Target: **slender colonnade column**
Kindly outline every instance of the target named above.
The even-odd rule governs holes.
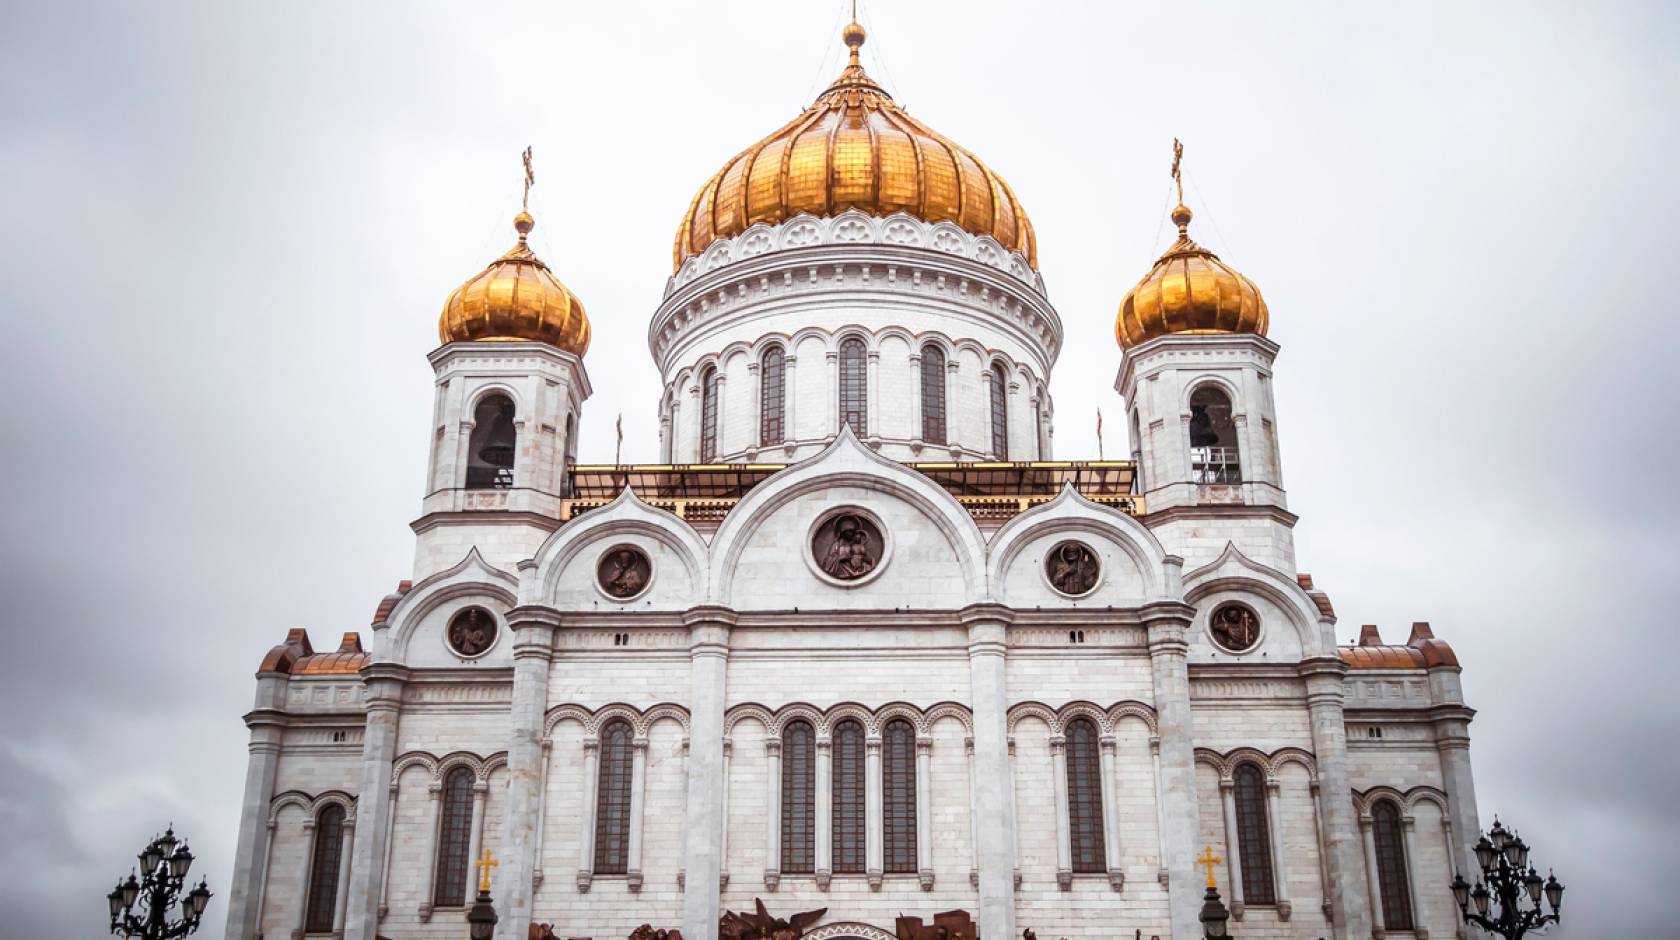
[[[690,632],[691,677],[689,749],[684,844],[683,935],[701,939],[716,936],[719,921],[726,823],[725,791],[727,783],[724,725],[730,634],[735,621],[734,612],[717,606],[692,609],[685,618]]]
[[[1015,830],[1014,794],[1007,728],[1007,691],[1005,669],[1010,610],[996,605],[975,605],[962,610],[962,619],[968,630],[968,649],[974,730],[974,792],[971,810],[975,818],[975,851],[979,873],[979,930],[985,937],[1010,938],[1017,936],[1014,904]]]
[[[502,859],[495,894],[500,915],[495,936],[500,940],[525,940],[531,919],[540,840],[542,788],[546,750],[543,733],[555,636],[561,622],[559,612],[547,606],[529,605],[514,608],[507,615],[513,637],[514,668],[507,766],[509,775],[502,833]],[[480,817],[474,837],[474,859],[481,849],[483,821]],[[479,816],[478,793],[475,786],[475,816]]]

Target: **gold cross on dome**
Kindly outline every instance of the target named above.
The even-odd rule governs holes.
[[[522,201],[522,208],[528,210],[528,201],[529,191],[534,182],[534,175],[532,161],[532,148],[528,146],[524,151],[522,155],[524,170],[524,195]]]
[[[1214,855],[1210,846],[1206,846],[1203,855],[1195,860],[1196,864],[1207,867],[1207,887],[1212,888],[1216,887],[1216,882],[1214,874],[1214,866],[1223,862],[1223,858]]]
[[[481,858],[474,862],[480,873],[479,891],[487,894],[490,890],[490,869],[499,867],[499,862],[493,860],[489,850],[484,848]]]
[[[1175,183],[1179,204],[1183,204],[1182,192],[1181,165],[1183,150],[1183,144],[1175,137],[1173,143],[1173,158],[1171,166],[1171,175]]]

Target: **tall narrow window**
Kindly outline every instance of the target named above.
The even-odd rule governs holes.
[[[1383,799],[1372,808],[1374,844],[1377,859],[1379,888],[1383,909],[1384,926],[1391,931],[1404,931],[1414,929],[1401,820],[1399,810],[1393,802]]]
[[[760,399],[760,446],[768,446],[781,443],[786,439],[784,416],[785,412],[785,352],[780,346],[773,346],[766,349],[761,358],[760,367],[761,384]]]
[[[318,813],[315,827],[306,922],[306,931],[312,933],[324,933],[333,931],[338,882],[340,870],[345,813],[344,808],[337,804],[329,804]]]
[[[601,732],[599,761],[594,859],[594,872],[598,874],[623,874],[627,873],[631,797],[633,732],[629,723],[621,718],[609,722]]]
[[[1235,484],[1243,482],[1231,399],[1218,386],[1206,385],[1194,390],[1190,400],[1191,415],[1189,425],[1192,482],[1200,484]]]
[[[814,802],[815,780],[815,739],[813,727],[807,722],[797,721],[789,724],[782,733],[781,782],[781,872],[793,874],[808,874],[814,871],[815,847],[815,811]]]
[[[884,871],[888,873],[913,873],[917,872],[916,776],[915,730],[907,720],[896,719],[887,723],[883,736],[883,801]]]
[[[719,374],[715,367],[708,367],[703,374],[701,382],[701,420],[700,459],[702,463],[708,463],[715,459],[717,454],[717,441]]]
[[[856,437],[863,438],[867,433],[867,388],[866,347],[861,339],[854,337],[843,341],[839,348],[839,405],[841,422],[850,426]]]
[[[1265,786],[1260,769],[1251,763],[1243,763],[1234,772],[1234,798],[1238,828],[1238,847],[1242,878],[1244,899],[1248,904],[1261,905],[1275,904],[1273,864],[1267,818]]]
[[[1035,454],[1031,455],[1034,459],[1043,460],[1048,459],[1047,454],[1048,450],[1044,424],[1045,414],[1048,407],[1045,388],[1041,385],[1038,390],[1034,411]]]
[[[1009,460],[1008,435],[1008,425],[1006,401],[1007,389],[1007,376],[1002,364],[994,364],[990,371],[990,407],[992,450],[995,457],[1000,460]]]
[[[474,409],[474,422],[469,439],[465,485],[467,489],[511,488],[513,484],[517,439],[514,404],[506,395],[492,394],[480,400]]]
[[[1103,823],[1102,787],[1098,733],[1094,724],[1088,719],[1077,719],[1069,724],[1065,738],[1070,842],[1072,853],[1072,870],[1076,873],[1099,873],[1106,870]]]
[[[433,904],[439,908],[465,905],[470,833],[472,823],[474,772],[463,766],[454,768],[445,776],[441,796],[442,801]]]
[[[862,725],[854,720],[845,720],[835,726],[832,745],[832,872],[837,873],[863,873],[866,868],[866,805],[865,735]]]
[[[922,422],[922,440],[931,444],[947,444],[946,377],[946,358],[939,346],[929,345],[922,349],[920,368]]]

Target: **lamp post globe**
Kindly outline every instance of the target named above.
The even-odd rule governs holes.
[[[110,915],[110,933],[132,940],[178,940],[196,931],[212,895],[204,878],[189,891],[186,877],[195,858],[183,840],[176,839],[172,829],[155,839],[137,856],[141,867],[138,873],[133,872],[106,896]]]

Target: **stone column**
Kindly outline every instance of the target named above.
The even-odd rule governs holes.
[[[304,845],[297,871],[297,882],[298,888],[292,940],[301,940],[305,933],[309,893],[312,858],[314,854],[315,820],[314,816],[307,816],[301,822],[301,831]]]
[[[257,895],[254,904],[257,913],[259,929],[261,924],[261,914],[265,899],[269,873],[271,869],[274,838],[277,821],[271,817],[265,825],[267,847],[265,851],[262,863],[262,874]],[[245,940],[253,940],[261,937],[260,929],[252,935],[246,935]],[[235,940],[230,935],[224,940]]]
[[[649,746],[649,738],[638,736],[632,739],[632,778],[631,801],[627,850],[626,882],[628,890],[633,893],[640,891],[643,885],[642,858],[643,829],[645,801],[647,750]]]
[[[959,443],[964,440],[966,429],[960,427],[959,422],[961,416],[960,403],[964,400],[960,395],[960,371],[959,356],[951,355],[946,360],[945,433],[945,443],[954,458],[959,448]]]
[[[1223,812],[1225,848],[1224,856],[1227,865],[1228,889],[1227,894],[1230,899],[1230,908],[1233,919],[1241,922],[1245,909],[1239,839],[1240,829],[1237,821],[1234,794],[1234,780],[1221,779],[1219,783],[1220,796]],[[1277,862],[1282,863],[1281,857]]]
[[[919,347],[912,349],[909,359],[911,386],[910,403],[911,425],[909,439],[913,441],[925,441],[922,401],[921,367],[922,357]]]
[[[1423,902],[1426,893],[1420,889],[1419,872],[1417,860],[1414,817],[1408,813],[1402,817],[1403,846],[1406,863],[1409,897],[1413,920],[1413,932],[1417,940],[1429,940],[1428,917]]]
[[[1160,754],[1160,739],[1158,735],[1151,735],[1149,742],[1151,757],[1154,802],[1157,827],[1157,881],[1165,888],[1169,882],[1169,873],[1166,865],[1165,842],[1165,825],[1163,811],[1164,802],[1162,798]]]
[[[827,365],[827,391],[829,430],[837,434],[843,422],[840,417],[839,402],[839,388],[838,353],[836,349],[830,348],[825,355]]]
[[[358,823],[348,862],[351,873],[344,931],[345,940],[375,940],[379,916],[378,907],[386,875],[386,840],[391,829],[392,799],[391,786],[402,691],[409,675],[407,668],[377,661],[364,667],[361,672],[366,692],[366,714],[362,761],[356,813]]]
[[[534,874],[538,866],[545,747],[544,726],[556,630],[560,627],[560,613],[549,607],[528,605],[513,608],[506,616],[512,633],[514,667],[507,764],[508,778],[504,813],[500,864],[495,893],[499,917],[495,935],[498,940],[525,940],[531,919],[534,894]]]
[[[866,354],[866,419],[867,423],[866,436],[881,437],[882,431],[879,404],[881,389],[879,382],[879,353],[877,349],[870,349]]]
[[[1364,855],[1368,877],[1364,894],[1368,897],[1371,914],[1371,936],[1380,940],[1386,933],[1379,881],[1377,874],[1380,870],[1377,862],[1372,819],[1367,815],[1361,815],[1358,822],[1362,835]]]
[[[599,736],[585,737],[582,742],[584,750],[582,799],[583,814],[579,842],[579,862],[577,876],[577,885],[579,893],[586,893],[591,887],[594,861],[596,818],[598,799],[598,776]]]
[[[717,377],[716,400],[714,404],[716,419],[713,461],[727,452],[725,438],[727,424],[726,419],[727,410],[725,404],[727,385],[727,377],[722,370],[721,363],[717,366]]]
[[[1157,601],[1142,608],[1151,663],[1154,704],[1158,722],[1162,834],[1162,864],[1168,871],[1169,906],[1174,937],[1194,938],[1200,935],[1201,881],[1197,880],[1195,864],[1198,816],[1188,672],[1186,631],[1195,613],[1191,606],[1175,601]]]
[[[539,786],[538,790],[534,855],[535,859],[532,879],[533,891],[542,884],[544,877],[543,863],[546,826],[546,801],[551,760],[552,740],[548,735],[545,728],[541,742]]]
[[[341,865],[335,892],[334,921],[332,934],[335,940],[342,940],[345,931],[347,898],[353,867],[351,863],[352,850],[355,828],[355,817],[346,817],[342,833],[340,851]]]
[[[1367,891],[1366,861],[1360,846],[1351,794],[1344,714],[1344,679],[1349,667],[1336,656],[1308,658],[1297,667],[1306,684],[1309,717],[1319,778],[1318,804],[1321,827],[1321,848],[1329,874],[1332,930],[1336,940],[1365,940],[1372,935],[1373,919]]]
[[[1316,856],[1318,860],[1319,873],[1321,886],[1321,910],[1326,921],[1333,921],[1332,887],[1326,855],[1319,783],[1315,776],[1310,782],[1310,792],[1313,804],[1313,813]]]
[[[866,872],[868,882],[872,890],[879,890],[882,884],[884,867],[884,838],[882,761],[881,757],[882,739],[876,735],[871,735],[866,738]]]
[[[1432,709],[1438,754],[1454,837],[1448,851],[1451,866],[1473,883],[1480,868],[1474,857],[1473,846],[1481,831],[1470,760],[1468,726],[1474,711],[1460,704],[1450,704]],[[1431,671],[1432,685],[1450,668],[1453,685],[1457,684],[1457,667],[1437,667]]]
[[[1115,891],[1122,891],[1124,882],[1118,805],[1117,738],[1113,734],[1100,736],[1100,765],[1102,774],[1101,793],[1103,808],[1105,863],[1111,887]]]
[[[814,849],[815,855],[814,862],[815,882],[820,890],[827,890],[831,882],[832,872],[832,770],[831,737],[825,735],[816,739],[815,784],[815,812],[816,816]]]
[[[722,743],[721,803],[719,845],[717,855],[720,867],[719,883],[720,889],[727,887],[730,875],[727,869],[729,820],[729,784],[731,780],[732,740],[726,736]]]
[[[423,887],[417,915],[422,923],[429,922],[435,902],[436,857],[436,843],[441,821],[441,783],[435,780],[428,787],[429,810],[427,827],[424,832],[421,857],[423,866]]]
[[[976,854],[979,873],[979,931],[986,937],[1011,938],[1017,937],[1014,894],[1015,838],[1014,790],[1008,740],[1005,668],[1010,610],[997,605],[984,604],[967,607],[960,614],[968,632],[968,652],[970,668],[970,693],[974,727],[974,796],[971,811],[975,816]]]
[[[243,718],[250,731],[247,767],[233,874],[229,891],[226,933],[228,940],[252,940],[260,930],[261,905],[266,879],[266,860],[269,856],[273,830],[269,821],[284,731],[288,720],[284,711],[287,674],[269,671],[258,675],[258,686],[254,708]]]
[[[1286,853],[1283,831],[1280,785],[1274,780],[1267,780],[1267,806],[1269,818],[1270,848],[1273,860],[1273,874],[1277,913],[1280,920],[1288,922],[1292,913],[1292,904],[1288,895],[1288,867],[1289,857]]]
[[[1067,786],[1065,737],[1059,733],[1050,735],[1049,742],[1052,761],[1052,791],[1056,821],[1057,849],[1056,879],[1059,889],[1065,891],[1071,890],[1072,881],[1071,838]]]
[[[476,871],[472,866],[473,862],[481,857],[489,786],[486,778],[475,782],[473,786],[472,815],[470,828],[468,857],[469,863],[465,897],[461,903],[470,905],[474,895],[474,886],[477,882]]]
[[[387,915],[391,880],[390,873],[394,847],[394,833],[396,822],[396,812],[399,795],[399,783],[394,777],[389,785],[391,810],[385,836],[384,869],[386,876],[382,879],[377,916],[381,920]]]
[[[780,863],[781,807],[781,743],[779,737],[769,737],[765,742],[767,762],[766,860],[763,879],[766,890],[775,891],[779,885]]]
[[[795,370],[797,359],[790,348],[784,356],[784,395],[783,399],[784,419],[783,444],[790,446],[799,439],[795,422],[796,416],[796,403],[799,397],[796,384],[796,374]]]
[[[729,750],[724,735],[727,669],[734,613],[724,608],[710,607],[691,609],[685,618],[690,634],[691,677],[689,747],[684,841],[683,932],[686,937],[707,938],[716,936],[720,910],[720,890],[726,876],[723,869],[726,847]]]
[[[917,775],[916,784],[916,819],[918,876],[921,889],[928,892],[933,888],[935,877],[932,861],[932,822],[930,806],[930,792],[932,787],[931,756],[933,741],[931,737],[918,737],[915,743]]]

